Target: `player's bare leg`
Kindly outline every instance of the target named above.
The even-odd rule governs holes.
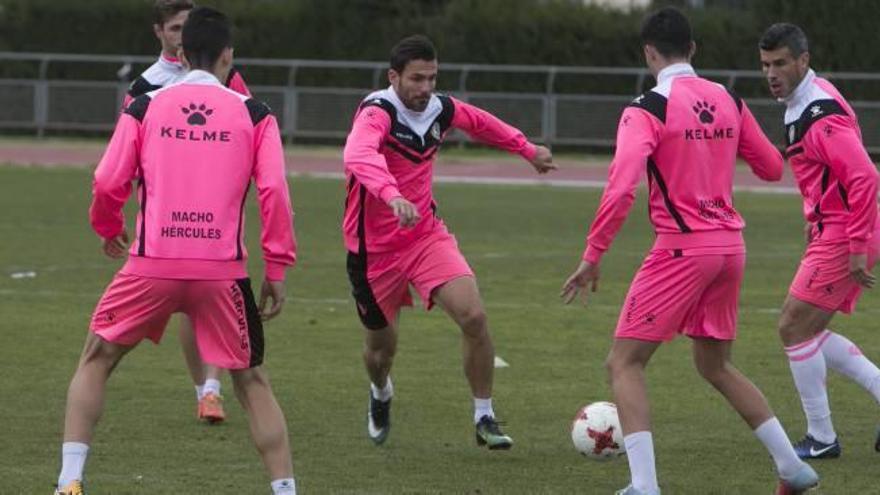
[[[70,383],[68,390],[62,451],[62,467],[58,482],[58,493],[76,493],[77,489],[81,490],[85,462],[95,427],[103,411],[106,383],[110,375],[123,356],[133,347],[119,345],[108,342],[90,331],[86,339],[77,369]]]
[[[182,316],[178,335],[190,375],[197,391],[198,408],[197,413],[198,418],[209,423],[215,423],[223,421],[225,417],[220,389],[220,377],[222,370],[215,366],[204,363],[199,352],[193,329],[193,325],[188,316]]]
[[[828,327],[834,315],[815,306],[789,295],[787,296],[782,308],[778,329],[780,338],[784,346],[789,347],[803,343],[813,338]]]
[[[693,352],[695,364],[701,376],[723,395],[730,404],[746,422],[770,453],[775,463],[782,485],[800,486],[802,485],[813,486],[818,483],[818,477],[813,470],[799,459],[784,430],[774,415],[761,391],[732,364],[731,357],[732,341],[698,338],[693,340]]]
[[[644,375],[645,367],[661,343],[631,339],[615,339],[606,362],[607,371],[623,429],[625,434],[641,431],[650,431],[650,409]]]
[[[272,479],[276,480],[293,478],[293,468],[285,417],[272,391],[267,374],[262,366],[243,370],[230,371],[236,395],[248,415],[251,434],[257,449]]]
[[[730,404],[753,430],[774,416],[765,398],[759,389],[731,363],[731,352],[732,342],[709,339],[693,339],[693,354],[696,367],[701,376],[725,397]]]
[[[363,353],[364,364],[372,384],[381,389],[386,386],[397,348],[398,331],[395,323],[390,322],[385,328],[377,330],[365,329],[365,341]]]
[[[389,321],[387,326],[379,330],[364,329],[365,339],[363,354],[364,363],[371,383],[371,388],[368,409],[368,435],[375,444],[383,444],[390,431],[390,414],[391,400],[393,396],[393,386],[389,375],[396,354],[398,330],[395,322]]]
[[[650,418],[650,409],[644,375],[645,367],[661,343],[641,340],[616,338],[606,360],[606,365],[612,391],[623,430],[631,476],[631,484],[619,493],[638,493],[651,495],[659,493],[657,478]]]
[[[433,291],[432,299],[449,314],[462,331],[462,350],[464,371],[470,386],[474,400],[474,420],[476,427],[476,438],[478,445],[484,445],[491,449],[509,449],[513,443],[512,439],[502,432],[496,420],[491,400],[494,375],[494,348],[488,327],[487,319],[475,278],[470,276],[464,276],[451,280]]]
[[[201,358],[196,342],[192,323],[188,316],[182,315],[180,321],[180,326],[178,335],[182,350],[193,384],[198,387],[203,386],[207,377],[206,374],[206,367]]]
[[[107,341],[93,333],[89,332],[86,339],[78,367],[69,385],[65,418],[64,442],[91,443],[93,430],[102,413],[107,379],[122,357],[134,347],[117,345]]]
[[[486,399],[491,397],[492,393],[494,369],[494,347],[489,333],[487,319],[474,277],[461,277],[444,284],[433,292],[433,300],[448,313],[462,331],[462,349],[465,373],[474,397]]]

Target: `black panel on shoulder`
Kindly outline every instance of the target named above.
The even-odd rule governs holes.
[[[440,125],[441,132],[444,133],[451,127],[455,112],[455,107],[451,97],[450,96],[437,94],[438,98],[442,105],[442,110],[440,115],[438,116],[437,121]]]
[[[232,67],[229,72],[225,82],[225,86],[230,88],[230,85],[234,77],[238,72],[234,67]]]
[[[270,107],[265,103],[254,98],[250,98],[245,101],[251,119],[254,126],[258,125],[263,119],[272,114]]]
[[[152,98],[148,95],[144,94],[136,98],[124,109],[124,113],[131,115],[140,122],[142,122]]]
[[[743,102],[741,98],[736,92],[729,88],[726,89],[728,93],[734,101],[740,113],[742,112]]]
[[[128,91],[128,95],[135,98],[150,92],[161,88],[163,86],[152,84],[145,79],[141,76],[138,76],[130,85]]]
[[[786,145],[790,146],[801,141],[813,124],[827,117],[834,115],[849,115],[843,107],[834,99],[822,99],[811,102],[805,109],[797,120],[786,125],[785,133]]]
[[[634,100],[627,106],[640,108],[652,114],[660,121],[665,123],[667,104],[667,98],[654,91],[648,91]]]
[[[390,115],[392,123],[396,121],[397,111],[393,104],[389,101],[382,98],[373,98],[364,101],[361,103],[360,108],[361,110],[367,107],[375,107],[380,108]]]
[[[386,144],[412,163],[419,164],[431,159],[441,144],[444,136],[451,126],[455,111],[454,103],[450,97],[438,94],[436,95],[442,106],[441,110],[427,130],[425,134],[421,136],[397,119],[397,110],[393,103],[383,98],[374,98],[368,99],[361,103],[360,110],[369,107],[376,107],[382,109],[389,115],[391,123],[390,136],[395,139]]]

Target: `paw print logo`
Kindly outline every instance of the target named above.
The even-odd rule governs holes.
[[[832,135],[833,131],[831,125],[826,124],[823,129],[823,133],[827,136],[825,137],[829,137]]]
[[[711,105],[705,101],[698,101],[692,108],[694,113],[698,115],[700,122],[706,124],[710,124],[714,122],[714,113],[716,109],[715,105]]]
[[[201,126],[207,123],[206,117],[211,115],[213,113],[213,109],[207,108],[204,103],[197,105],[191,102],[188,107],[182,107],[181,110],[185,115],[188,115],[187,122],[190,125],[197,125]]]

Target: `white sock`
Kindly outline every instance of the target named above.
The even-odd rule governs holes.
[[[831,443],[837,438],[833,427],[826,388],[826,359],[821,350],[822,345],[832,333],[824,331],[809,341],[785,348],[796,387],[799,393],[808,424],[808,434],[822,443]]]
[[[386,378],[386,385],[380,390],[375,384],[371,383],[370,385],[373,398],[383,402],[390,400],[393,396],[393,385],[390,376]]]
[[[210,393],[214,394],[216,396],[220,396],[220,392],[221,386],[220,381],[215,379],[206,379],[206,380],[202,388],[202,397]]]
[[[296,491],[295,482],[294,478],[288,478],[282,479],[275,480],[271,482],[271,487],[274,495],[296,495]]]
[[[197,400],[201,400],[203,396],[203,385],[195,385],[194,387],[196,391]]]
[[[789,479],[796,475],[800,469],[803,463],[798,457],[791,443],[782,426],[775,416],[765,422],[753,431],[771,455],[776,465],[778,474],[784,479]]]
[[[494,411],[492,405],[492,398],[482,399],[476,397],[473,399],[474,403],[474,424],[478,423],[480,419],[484,416],[495,417]]]
[[[83,479],[83,472],[88,453],[89,447],[87,444],[76,442],[64,442],[62,446],[62,467],[58,482],[58,486],[62,488],[73,481]]]
[[[880,370],[876,365],[863,355],[858,346],[843,336],[832,332],[828,330],[828,336],[821,348],[823,354],[829,367],[853,380],[871,393],[876,401],[880,402]]]
[[[651,495],[659,493],[659,488],[657,480],[652,433],[649,431],[640,431],[624,436],[624,442],[631,474],[631,482],[634,488],[646,494]]]

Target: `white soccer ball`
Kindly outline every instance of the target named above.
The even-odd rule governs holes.
[[[595,402],[580,409],[573,421],[571,429],[571,435],[573,443],[578,452],[591,459],[598,460],[609,460],[625,454],[623,435],[615,404],[608,402]]]

